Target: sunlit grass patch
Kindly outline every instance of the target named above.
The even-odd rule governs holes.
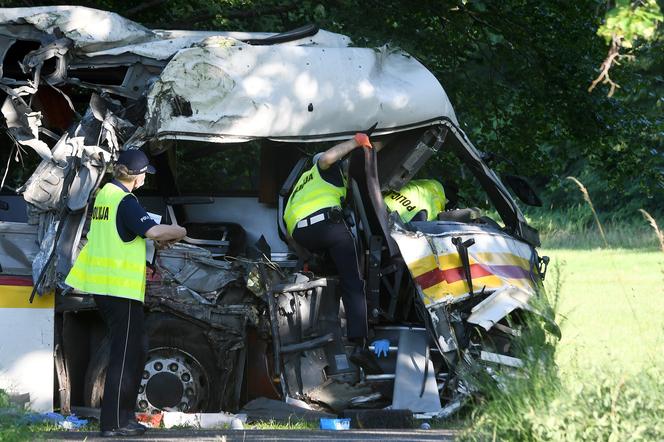
[[[563,280],[558,311],[562,321],[563,336],[558,349],[557,361],[564,376],[580,377],[596,368],[610,368],[618,372],[637,373],[659,362],[664,366],[662,351],[664,347],[664,253],[657,251],[641,251],[617,249],[609,250],[596,249],[587,251],[573,250],[544,250],[543,252],[551,257],[552,263],[558,263],[562,266]]]
[[[246,425],[246,428],[250,429],[271,430],[294,430],[317,429],[319,428],[319,421],[310,421],[293,418],[286,421],[276,420],[256,421]]]

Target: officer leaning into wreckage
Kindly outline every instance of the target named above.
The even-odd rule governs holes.
[[[391,191],[385,194],[384,199],[386,206],[390,212],[396,211],[405,223],[413,221],[432,221],[436,219],[439,213],[445,211],[446,199],[445,192],[443,186],[439,181],[431,179],[419,179],[412,180],[403,187],[397,191]]]
[[[353,150],[360,147],[369,149],[373,148],[367,133],[357,133],[353,138],[338,144],[325,151],[314,156],[313,165],[300,176],[288,200],[284,214],[284,219],[288,232],[297,243],[311,251],[328,251],[339,273],[342,296],[347,322],[347,338],[356,346],[349,359],[370,374],[383,373],[374,355],[369,351],[367,343],[368,333],[366,296],[354,239],[344,219],[341,207],[346,195],[346,175],[343,169],[342,159]],[[381,148],[383,144],[375,143],[376,151]],[[380,350],[375,347],[376,355]]]
[[[146,238],[161,242],[171,242],[181,240],[186,234],[186,229],[177,225],[157,225],[131,192],[143,186],[147,173],[153,174],[156,170],[149,163],[147,156],[141,150],[129,150],[121,153],[113,171],[114,179],[103,187],[96,196],[87,243],[80,253],[66,279],[65,283],[81,292],[92,294],[109,332],[111,349],[105,384],[100,420],[101,437],[141,435],[146,429],[135,421],[134,410],[147,351],[144,330],[144,318],[143,305],[145,293],[146,261]]]

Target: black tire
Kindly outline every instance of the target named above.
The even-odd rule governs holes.
[[[168,314],[159,313],[146,316],[146,333],[148,337],[148,355],[141,389],[137,403],[137,411],[153,412],[165,408],[190,412],[214,412],[220,409],[222,387],[219,381],[214,351],[209,345],[203,330],[188,322]],[[99,408],[102,401],[110,343],[105,337],[89,364],[85,380],[85,406]],[[176,378],[180,380],[178,376],[187,379],[188,383],[182,382],[182,396],[186,400],[175,403],[173,387]],[[163,366],[160,372],[155,373],[155,362],[174,361],[179,365],[178,371],[173,373]],[[185,397],[192,390],[194,394]],[[175,386],[179,393],[177,382]]]

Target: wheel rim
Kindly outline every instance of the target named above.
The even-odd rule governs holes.
[[[137,400],[137,409],[142,412],[155,414],[162,410],[171,411],[194,412],[203,410],[209,396],[209,387],[208,376],[200,362],[190,354],[178,348],[166,347],[150,349],[142,375]]]

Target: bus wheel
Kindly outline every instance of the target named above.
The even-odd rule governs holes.
[[[149,340],[147,358],[141,378],[136,406],[137,412],[156,413],[161,410],[190,412],[219,411],[223,386],[219,385],[214,353],[205,336],[203,330],[188,322],[167,314],[154,314],[146,317],[146,330]],[[105,338],[91,362],[86,374],[85,389],[85,401],[87,406],[101,408],[110,344]]]

